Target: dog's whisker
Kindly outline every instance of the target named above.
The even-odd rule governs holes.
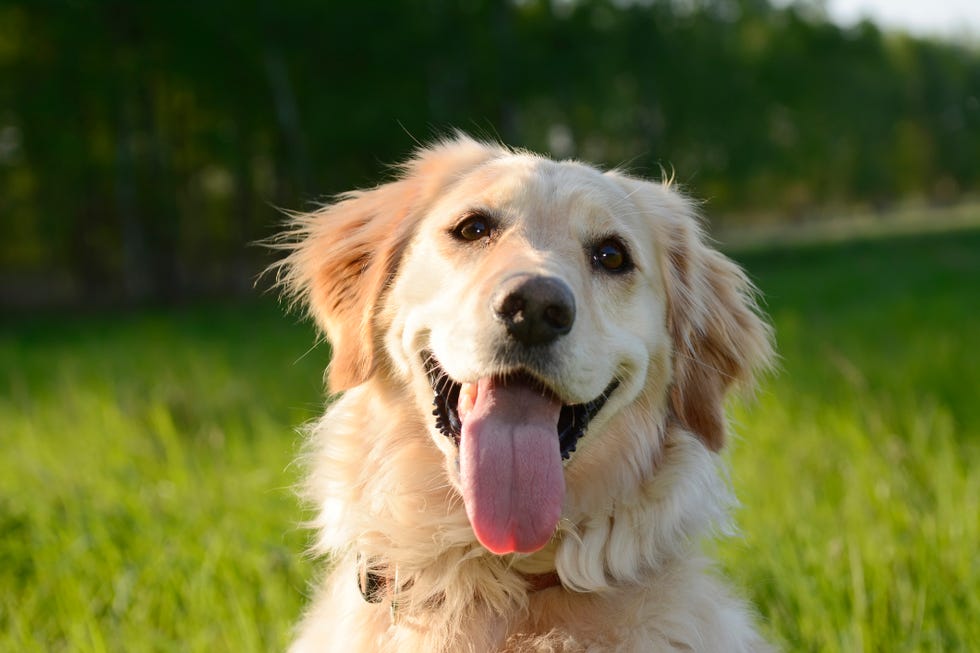
[[[302,361],[302,360],[316,349],[322,344],[326,343],[326,339],[318,338],[314,342],[314,344],[307,349],[303,354],[293,361],[292,365],[296,365]]]

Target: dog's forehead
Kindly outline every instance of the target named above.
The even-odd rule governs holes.
[[[518,218],[524,219],[564,221],[573,216],[586,216],[603,221],[609,221],[628,200],[626,192],[600,171],[588,165],[569,161],[559,162],[533,155],[515,154],[494,159],[461,178],[453,193],[454,201],[513,214]]]

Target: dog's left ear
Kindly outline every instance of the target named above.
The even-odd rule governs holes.
[[[724,400],[727,393],[734,385],[751,386],[757,372],[769,368],[773,357],[773,330],[763,318],[756,300],[756,290],[739,266],[706,243],[692,202],[667,185],[643,181],[612,173],[622,183],[653,221],[661,258],[661,271],[667,294],[667,325],[673,347],[672,381],[668,391],[671,416],[686,429],[699,436],[711,450],[718,451],[725,443],[726,427]]]

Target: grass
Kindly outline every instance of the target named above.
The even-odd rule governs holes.
[[[754,596],[776,638],[791,651],[973,651],[980,638],[980,558],[977,554],[980,532],[980,359],[975,341],[979,322],[980,230],[961,233],[877,240],[749,254],[741,259],[767,294],[783,357],[781,373],[769,381],[755,405],[737,408],[742,437],[732,452],[733,480],[745,507],[738,517],[745,536],[722,549],[726,568]]]
[[[314,570],[301,554],[307,535],[295,525],[303,518],[291,493],[298,436],[290,429],[320,411],[325,346],[307,352],[313,334],[269,304],[68,319],[42,318],[4,324],[0,335],[0,651],[255,651],[284,649]],[[738,514],[743,536],[714,545],[725,571],[756,602],[770,636],[788,651],[969,651],[980,637],[980,400],[980,355],[975,343],[980,322],[980,230],[749,252],[738,255],[766,295],[783,358],[780,372],[765,383],[755,403],[733,405],[738,436],[730,450],[733,482],[745,507]]]
[[[297,479],[291,464],[298,438],[290,428],[314,416],[322,401],[319,381],[327,352],[320,348],[299,360],[313,340],[309,331],[283,318],[275,306],[64,320],[41,320],[7,329],[0,343],[0,425],[3,447],[0,478],[0,651],[257,651],[285,649],[289,626],[299,612],[311,569],[301,555],[306,536],[296,526],[301,517],[289,486]]]

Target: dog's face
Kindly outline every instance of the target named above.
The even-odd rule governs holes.
[[[435,440],[447,457],[450,477],[460,486],[471,522],[482,543],[493,552],[534,551],[548,542],[560,517],[565,490],[563,459],[569,465],[586,430],[601,431],[602,421],[635,398],[644,385],[651,362],[663,373],[669,350],[665,290],[652,231],[615,180],[585,166],[554,162],[527,155],[509,155],[488,162],[465,175],[427,210],[407,251],[386,304],[391,326],[386,329],[385,348],[403,378],[412,379],[421,410],[436,408],[431,426]]]
[[[660,422],[671,419],[696,432],[711,449],[720,448],[723,436],[722,400],[726,389],[766,358],[768,331],[753,311],[744,277],[728,260],[702,245],[688,202],[669,188],[575,163],[562,163],[461,139],[421,152],[400,179],[301,219],[299,244],[287,261],[288,282],[307,299],[335,347],[330,382],[339,391],[380,376],[409,391],[436,447],[443,452],[448,480],[458,488],[477,539],[493,553],[533,552],[548,544],[571,498],[582,495],[582,486],[614,482],[601,476],[627,466],[648,468],[657,450]]]

